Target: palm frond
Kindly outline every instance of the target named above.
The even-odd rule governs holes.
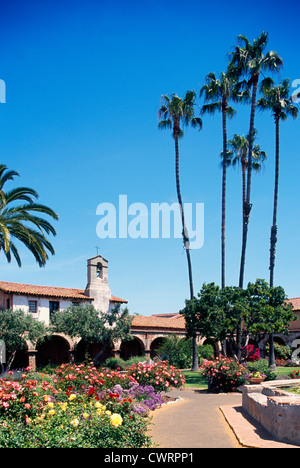
[[[28,203],[33,203],[33,196],[36,200],[38,197],[38,195],[36,191],[27,187],[19,187],[5,193],[5,197],[6,201],[7,204],[12,202],[22,200],[30,202]]]
[[[16,239],[25,245],[32,253],[40,266],[45,265],[49,253],[54,254],[54,249],[50,241],[46,238],[46,234],[56,235],[56,231],[50,222],[42,217],[37,215],[36,213],[48,216],[55,220],[58,220],[58,214],[48,206],[34,202],[38,197],[37,192],[31,188],[25,187],[15,188],[7,192],[3,189],[6,182],[10,180],[14,180],[14,176],[19,175],[16,171],[9,171],[5,165],[0,165],[0,248],[4,253],[8,262],[10,262],[13,255],[17,262],[18,266],[21,266],[21,260],[16,246],[12,239]],[[19,201],[28,202],[24,204],[18,204]]]
[[[217,111],[220,111],[222,107],[222,105],[221,101],[219,101],[214,103],[208,104],[204,104],[201,109],[201,115],[208,114],[213,114]]]

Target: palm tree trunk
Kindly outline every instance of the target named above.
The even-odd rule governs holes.
[[[252,157],[254,138],[254,127],[256,104],[257,89],[258,85],[259,75],[255,75],[253,78],[253,83],[252,98],[250,120],[249,140],[248,157],[247,185],[246,196],[243,206],[243,228],[242,241],[241,260],[240,264],[239,287],[243,289],[244,281],[245,260],[247,243],[248,229],[249,219],[252,206],[250,202],[251,188],[252,162]],[[242,351],[242,323],[239,323],[237,331],[237,353],[238,359],[241,359]]]
[[[174,127],[175,151],[175,166],[176,184],[177,196],[180,209],[182,224],[182,232],[184,247],[186,252],[188,267],[189,284],[190,292],[190,299],[193,299],[194,295],[192,269],[190,254],[190,244],[188,232],[185,222],[184,212],[182,200],[180,187],[179,164],[179,146],[178,142],[180,130],[179,123],[174,122]],[[199,371],[198,355],[197,350],[197,338],[196,333],[192,336],[193,344],[193,358],[192,371]]]
[[[221,269],[221,287],[224,288],[226,284],[225,277],[225,237],[226,215],[226,181],[227,159],[227,124],[226,119],[227,103],[225,99],[222,106],[222,116],[223,138],[223,160],[222,183],[222,216],[221,239],[221,259],[222,257],[221,264],[222,262]]]
[[[277,214],[278,198],[279,176],[279,121],[278,117],[275,121],[276,135],[276,145],[275,168],[275,178],[274,193],[273,216],[273,223],[271,228],[270,247],[270,267],[269,265],[270,273],[270,279],[269,284],[272,288],[274,284],[274,270],[276,253],[277,235]]]
[[[275,166],[275,179],[274,192],[273,215],[273,223],[271,228],[270,245],[270,279],[269,283],[270,287],[274,287],[274,272],[276,252],[277,236],[277,214],[278,198],[279,176],[279,118],[275,118],[275,136],[276,140],[275,147],[276,145]],[[274,338],[272,333],[270,333],[269,338],[269,367],[274,370],[276,369],[275,358],[274,342]]]
[[[93,360],[94,364],[98,364],[100,361],[101,357],[107,349],[108,348],[108,344],[109,343],[105,342],[102,347],[100,351],[94,356]]]
[[[7,361],[5,371],[6,369],[6,372],[10,371],[11,367],[15,357],[17,350],[14,350],[11,354],[8,360]]]
[[[242,219],[243,217],[243,210],[244,204],[246,197],[246,161],[244,157],[243,157],[241,162],[242,168]]]
[[[259,75],[256,75],[253,79],[253,85],[252,100],[251,109],[250,124],[249,137],[248,160],[247,183],[246,197],[244,202],[243,211],[243,226],[242,247],[240,269],[239,283],[239,287],[243,288],[244,281],[245,259],[247,240],[249,219],[252,206],[250,202],[251,188],[252,162],[252,157],[254,138],[254,124],[255,118],[256,100],[258,83]]]
[[[188,265],[189,284],[190,292],[190,298],[191,300],[194,296],[193,286],[192,269],[190,255],[190,244],[188,232],[185,222],[184,212],[182,200],[180,187],[179,166],[179,154],[178,135],[174,130],[175,144],[176,165],[175,169],[176,175],[176,184],[177,196],[180,209],[181,218],[182,224],[182,232],[184,247],[186,252]]]

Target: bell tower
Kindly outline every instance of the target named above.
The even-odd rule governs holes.
[[[92,303],[96,310],[104,312],[108,312],[110,304],[111,296],[111,291],[108,284],[108,261],[100,255],[94,257],[87,260],[87,285],[85,291],[85,295],[93,299]]]

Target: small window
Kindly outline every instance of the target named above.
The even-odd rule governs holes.
[[[33,313],[37,313],[37,301],[33,301],[32,300],[28,301],[29,308],[29,312]]]
[[[76,307],[80,305],[80,303],[78,302],[72,302],[72,306],[76,306]]]
[[[57,301],[49,301],[49,310],[51,315],[54,312],[59,310],[59,302]]]
[[[9,297],[6,301],[6,309],[9,310],[11,306],[10,304],[10,300]]]

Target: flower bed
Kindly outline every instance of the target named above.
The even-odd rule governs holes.
[[[0,380],[0,448],[53,448],[57,447],[68,448],[76,447],[89,448],[139,448],[151,446],[151,440],[147,433],[148,416],[150,412],[161,406],[163,399],[150,383],[151,379],[142,383],[132,375],[104,369],[97,369],[91,365],[62,365],[55,370],[52,375],[33,373],[28,369],[17,382],[8,378]]]
[[[134,378],[141,385],[150,385],[157,391],[167,391],[172,388],[178,388],[182,387],[185,383],[185,379],[181,371],[173,366],[169,365],[167,361],[159,361],[161,362],[146,363],[144,362],[133,365],[127,369],[128,375]]]
[[[297,371],[292,371],[290,374],[291,379],[300,379],[300,370],[295,370]]]
[[[201,370],[203,375],[208,378],[208,390],[214,392],[229,392],[236,391],[238,387],[245,382],[245,375],[247,371],[246,368],[235,360],[222,357],[214,360],[204,360]]]

